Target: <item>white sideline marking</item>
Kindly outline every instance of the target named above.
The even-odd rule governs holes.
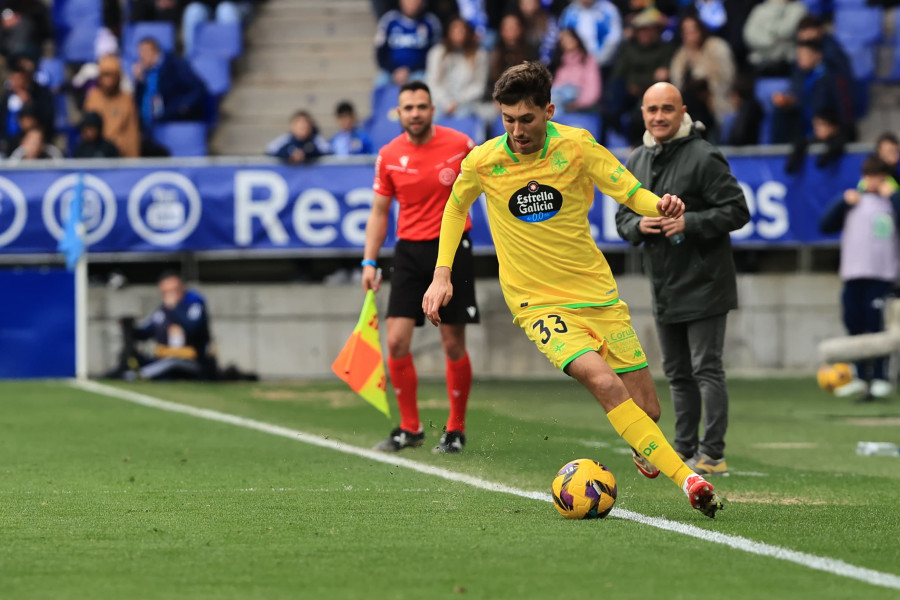
[[[254,430],[365,458],[373,461],[405,468],[482,489],[552,503],[551,495],[543,492],[527,491],[496,483],[473,476],[354,446],[296,430],[208,409],[204,409],[163,400],[154,397],[93,382],[94,381],[69,381],[71,386],[90,392],[170,412],[179,413]],[[630,510],[614,508],[610,516],[632,521],[754,554],[791,562],[805,567],[853,579],[876,586],[900,590],[900,576],[853,565],[838,559],[818,556],[758,542],[739,536],[716,532],[659,517],[651,517]]]

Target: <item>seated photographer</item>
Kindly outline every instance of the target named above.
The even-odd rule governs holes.
[[[216,375],[215,357],[210,353],[211,338],[205,298],[195,291],[186,289],[183,281],[177,273],[169,271],[163,273],[157,282],[162,298],[162,304],[152,313],[135,327],[133,318],[126,318],[121,321],[124,345],[119,366],[110,376],[128,379],[163,380],[180,379],[213,379]],[[146,356],[136,350],[135,341],[152,340],[156,343],[154,356]]]

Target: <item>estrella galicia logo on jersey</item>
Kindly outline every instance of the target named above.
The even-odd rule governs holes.
[[[562,194],[554,188],[531,180],[526,186],[514,192],[509,202],[509,209],[513,216],[521,220],[532,223],[545,221],[555,216],[561,209],[563,202]]]

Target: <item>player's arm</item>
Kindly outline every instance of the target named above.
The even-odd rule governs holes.
[[[443,212],[439,242],[438,256],[434,273],[433,280],[423,298],[423,310],[427,318],[436,326],[440,324],[439,308],[448,304],[453,294],[451,279],[451,271],[454,258],[464,231],[469,209],[482,191],[474,165],[473,150],[462,163],[460,175],[455,182]]]
[[[650,217],[658,217],[679,218],[684,212],[683,202],[676,196],[667,193],[661,198],[652,192],[643,188],[641,184],[627,168],[607,149],[595,141],[586,131],[582,142],[587,174],[600,191],[633,210],[637,214]]]
[[[378,275],[375,263],[386,237],[389,218],[389,214],[392,198],[375,192],[371,211],[367,221],[364,251],[364,264],[362,274],[362,285],[364,290],[372,289],[377,292],[380,287],[381,281]]]

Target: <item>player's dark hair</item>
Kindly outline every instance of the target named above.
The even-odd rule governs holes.
[[[533,61],[526,61],[521,64],[513,66],[504,71],[494,86],[493,99],[502,105],[510,106],[526,101],[537,107],[546,107],[550,102],[551,98],[552,76],[546,66],[539,62]]]
[[[890,143],[894,145],[900,146],[900,139],[894,134],[890,132],[884,132],[877,137],[875,144],[876,148],[884,142]]]
[[[174,277],[178,279],[183,282],[183,278],[179,272],[173,269],[167,269],[162,271],[159,276],[157,280],[158,283],[170,278]]]
[[[862,174],[867,176],[876,175],[888,176],[892,175],[892,171],[889,165],[882,159],[874,154],[867,157],[864,161],[861,168]]]
[[[430,100],[431,94],[430,89],[426,83],[420,80],[414,80],[408,82],[404,84],[400,87],[398,92],[398,96],[403,93],[409,91],[417,91],[421,90],[427,92]]]

